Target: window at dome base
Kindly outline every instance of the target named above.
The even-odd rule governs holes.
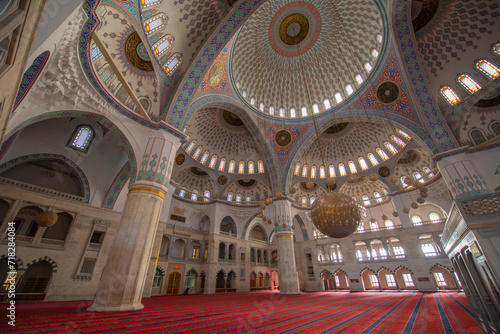
[[[463,74],[458,77],[458,81],[463,87],[467,89],[468,92],[473,93],[474,93],[480,89],[481,89],[481,86],[474,81],[469,75]]]
[[[442,87],[440,91],[441,94],[451,106],[459,102],[460,100],[459,98],[453,90],[449,87]]]
[[[303,118],[304,116],[305,118],[308,114],[308,111],[306,107],[302,107],[301,110]]]
[[[331,105],[329,100],[327,99],[325,99],[323,103],[324,103],[325,110],[326,109],[332,108],[331,107]]]
[[[204,201],[208,201],[210,197],[210,191],[206,190],[204,193]]]
[[[326,178],[325,168],[326,167],[322,166],[320,168],[320,178]]]
[[[319,113],[319,108],[318,104],[314,104],[312,108],[313,108],[313,113],[315,114]]]
[[[395,131],[404,137],[408,140],[412,139],[411,138],[411,136],[410,136],[405,132],[399,129],[395,129],[397,130]]]
[[[337,93],[336,92],[335,97],[337,103],[341,103],[343,100],[343,98],[341,94],[339,93]]]
[[[191,195],[191,200],[193,201],[197,201],[197,192],[198,194],[197,190],[193,190],[192,194]]]
[[[194,153],[193,156],[194,159],[197,159],[201,153],[202,149],[202,148],[203,147],[199,146]]]
[[[346,171],[344,166],[341,162],[339,165],[339,171],[341,176],[345,176],[346,175]]]
[[[222,158],[219,164],[219,171],[224,171],[225,167],[226,159]]]
[[[361,75],[359,75],[359,74],[355,76],[355,78],[358,84],[362,84],[363,83],[363,79]]]
[[[168,35],[164,37],[160,40],[160,41],[155,44],[153,48],[154,48],[155,54],[159,56],[160,55],[171,47],[173,39],[172,36]]]
[[[193,140],[188,146],[186,149],[186,152],[189,153],[190,153],[194,146],[195,146],[196,142],[196,141]]]
[[[308,166],[306,165],[303,166],[302,177],[307,177],[308,170]]]
[[[378,165],[379,162],[378,161],[375,156],[371,153],[368,153],[367,155],[372,165],[374,166]]]
[[[96,60],[98,57],[102,55],[102,53],[95,43],[94,43],[91,48],[91,50],[92,60]]]
[[[264,165],[262,160],[259,160],[258,163],[258,172],[260,173],[264,173]]]
[[[333,165],[330,165],[329,168],[329,176],[332,178],[336,176],[335,169]]]
[[[362,169],[364,170],[368,169],[367,163],[366,162],[364,158],[363,157],[359,157],[358,160],[359,163]]]
[[[274,115],[274,107],[270,106],[269,109],[269,113],[270,115]]]
[[[388,156],[387,155],[381,148],[377,148],[376,151],[383,160],[388,160]]]
[[[294,173],[295,175],[299,175],[300,169],[300,163],[297,163],[295,167]]]
[[[217,155],[213,155],[210,161],[209,167],[212,168],[214,168],[215,165],[217,160]]]
[[[405,144],[401,139],[394,135],[391,135],[391,139],[397,144],[401,147],[404,147],[405,145]]]
[[[159,29],[165,25],[166,21],[166,17],[164,14],[160,14],[150,19],[145,22],[145,27],[146,31],[148,34],[153,32]]]
[[[312,166],[311,169],[311,178],[316,178],[316,166]]]
[[[487,60],[483,59],[483,60],[478,61],[475,66],[476,66],[476,69],[487,76],[492,79],[497,78],[500,74],[500,69]]]
[[[231,193],[233,192],[229,192],[227,197],[227,201],[229,202],[232,201],[233,194]]]
[[[169,74],[173,72],[174,70],[178,68],[181,62],[181,58],[180,54],[174,54],[167,62],[165,65],[165,69]]]
[[[245,166],[244,161],[240,161],[238,167],[238,172],[239,174],[243,174],[244,172]]]
[[[179,192],[179,196],[182,197],[186,196],[185,195],[185,190],[180,190]]]
[[[348,84],[345,89],[346,89],[347,94],[350,95],[354,92],[354,91],[351,85],[349,84]]]
[[[396,154],[398,152],[394,147],[393,145],[388,142],[384,142],[385,147],[393,154]]]
[[[296,112],[294,108],[291,108],[290,111],[290,117],[295,118],[296,116]]]
[[[229,164],[228,172],[230,173],[234,173],[235,167],[235,161],[233,160],[231,160]]]
[[[155,5],[160,3],[163,0],[141,0],[141,6],[145,8],[147,8],[147,7]]]
[[[254,163],[253,161],[249,161],[248,166],[248,173],[250,174],[254,174]]]
[[[93,129],[89,126],[85,125],[86,126],[81,126],[76,129],[75,132],[70,141],[69,146],[75,149],[85,152],[89,147],[94,133]]]
[[[208,159],[209,153],[208,151],[205,151],[200,161],[203,165],[204,164],[206,163]]]
[[[354,162],[353,161],[349,161],[348,164],[350,170],[352,174],[357,173],[357,169]]]
[[[367,63],[364,64],[364,66],[365,70],[369,73],[371,72],[372,68],[371,64],[367,62]]]

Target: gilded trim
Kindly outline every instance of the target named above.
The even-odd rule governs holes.
[[[134,187],[129,190],[129,194],[131,192],[138,191],[149,192],[158,195],[163,198],[165,197],[165,193],[159,190],[153,188],[145,187]]]
[[[280,234],[282,235],[277,235],[276,238],[284,237],[288,237],[293,238],[293,234]]]

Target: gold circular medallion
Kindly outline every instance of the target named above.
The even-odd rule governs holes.
[[[215,62],[210,70],[208,80],[210,85],[213,87],[217,86],[220,82],[221,81],[224,70],[224,66],[222,62],[223,61],[218,61],[216,62]]]
[[[309,30],[309,22],[306,16],[300,13],[294,13],[284,18],[280,25],[279,30],[279,35],[282,42],[288,45],[296,45],[303,41],[307,37]]]

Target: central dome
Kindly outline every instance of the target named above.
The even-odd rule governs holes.
[[[354,2],[346,0],[338,0],[334,2],[320,0],[298,1],[279,0],[268,1],[259,7],[240,30],[232,50],[231,74],[240,96],[256,110],[271,116],[293,118],[310,116],[314,113],[320,113],[342,103],[366,82],[372,70],[376,66],[382,47],[384,25],[381,12],[377,3],[373,0]]]

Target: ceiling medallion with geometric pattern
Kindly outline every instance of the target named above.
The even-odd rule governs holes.
[[[223,117],[226,122],[231,125],[236,126],[240,126],[244,125],[244,124],[239,117],[232,113],[228,111],[224,110],[223,113]]]
[[[378,87],[377,92],[377,97],[380,102],[386,104],[392,103],[392,102],[396,101],[399,95],[399,90],[398,86],[394,83],[390,81],[385,81],[387,82],[384,82]]]
[[[218,184],[222,186],[226,184],[228,180],[226,176],[224,175],[220,175],[217,179]]]
[[[282,42],[288,45],[296,45],[303,41],[306,38],[309,31],[309,22],[306,16],[300,13],[291,14],[284,18],[280,25],[279,30],[279,35]]]
[[[147,72],[155,71],[151,61],[148,61],[142,58],[144,58],[143,52],[139,53],[138,47],[144,46],[143,45],[142,41],[135,30],[127,39],[125,45],[125,54],[127,58],[133,66],[140,70]]]
[[[275,136],[275,140],[277,144],[283,147],[288,146],[290,143],[292,138],[290,132],[289,132],[285,130],[281,130],[277,132]]]
[[[378,169],[378,173],[381,177],[385,177],[384,178],[389,176],[390,174],[391,173],[389,168],[385,166],[383,166]]]
[[[398,161],[398,164],[409,164],[413,162],[417,159],[417,155],[414,150],[409,150],[403,154]]]
[[[185,160],[185,155],[181,153],[177,155],[175,159],[176,164],[179,166],[183,164]]]

